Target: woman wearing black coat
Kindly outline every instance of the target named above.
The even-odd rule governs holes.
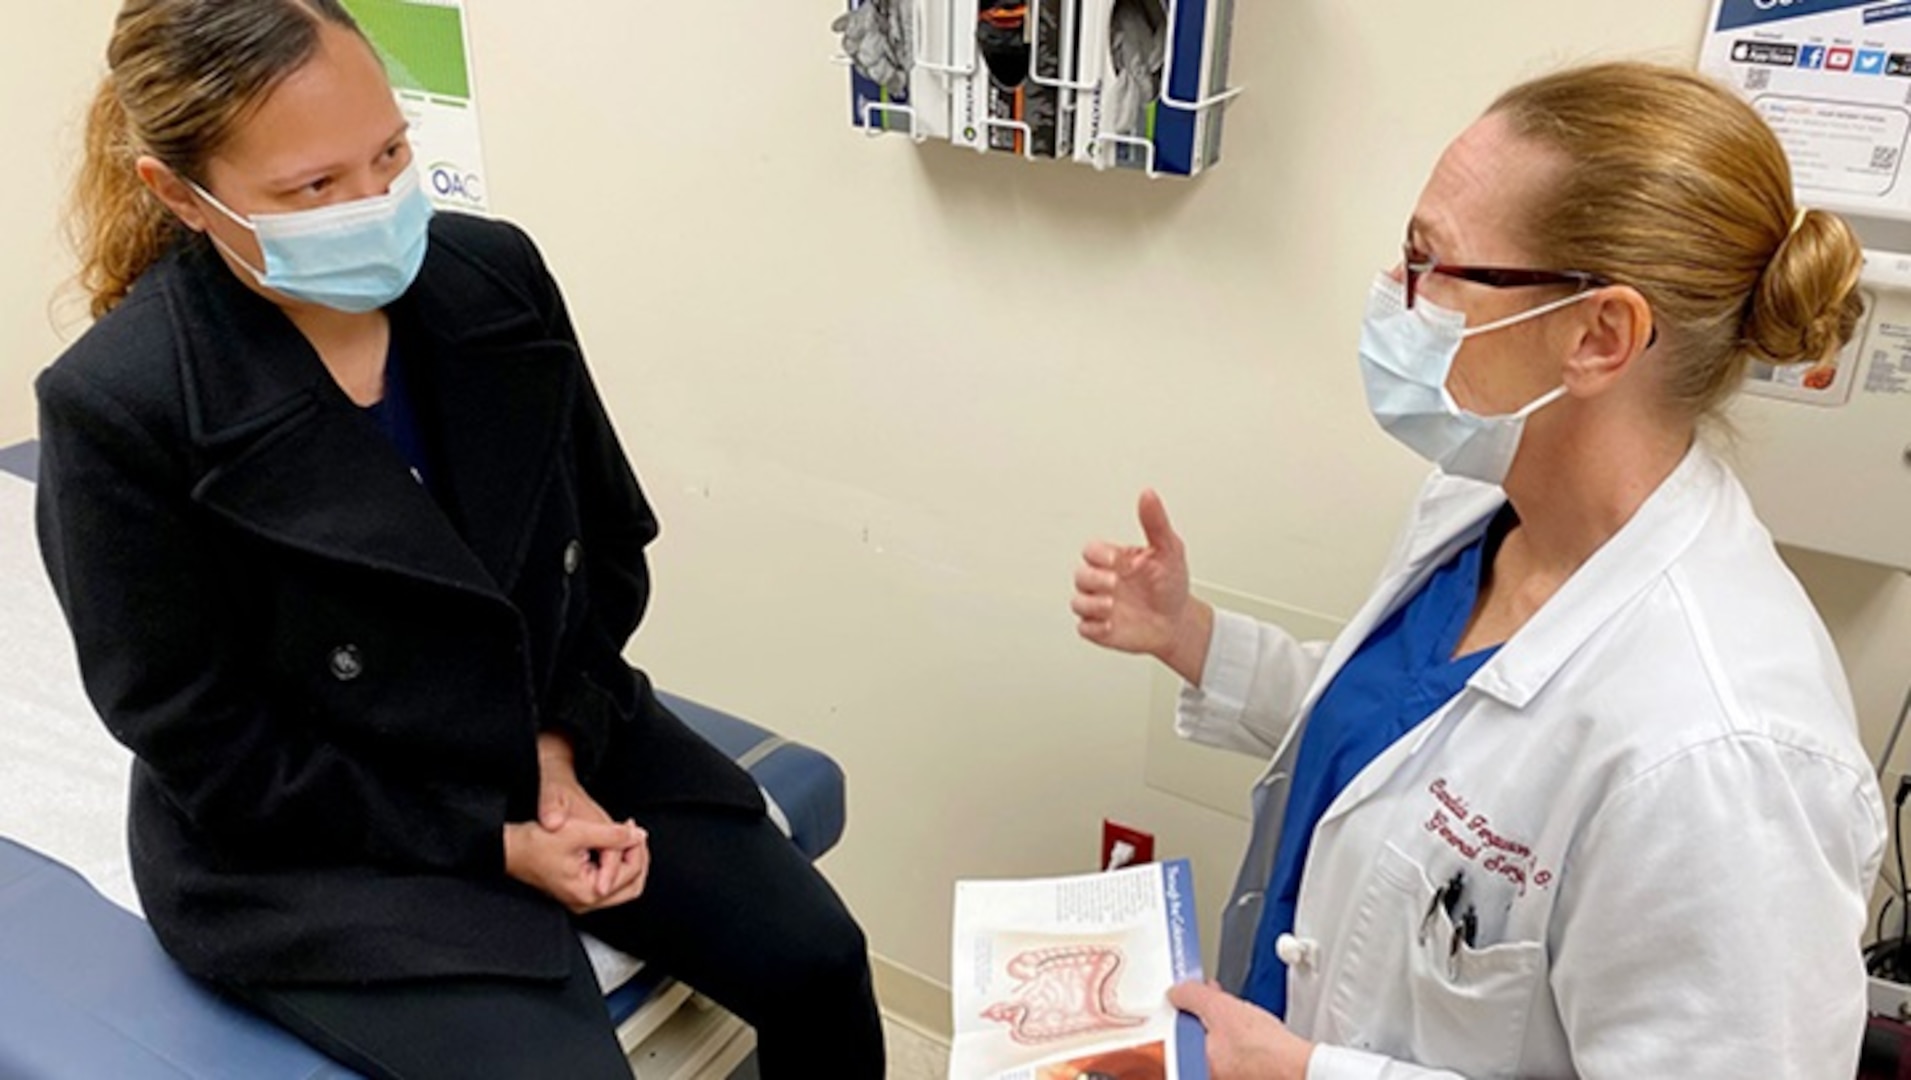
[[[658,529],[583,364],[562,298],[530,240],[508,224],[429,212],[412,165],[403,122],[374,54],[336,0],[128,0],[118,19],[77,199],[84,275],[99,321],[41,379],[40,536],[49,571],[73,631],[88,693],[112,732],[136,753],[129,834],[140,897],[160,941],[185,969],[248,1001],[359,1071],[387,1077],[629,1076],[576,936],[582,928],[683,978],[756,1026],[764,1076],[881,1076],[883,1055],[861,932],[834,893],[769,822],[754,782],[666,711],[620,652],[642,617],[650,589],[643,551]]]

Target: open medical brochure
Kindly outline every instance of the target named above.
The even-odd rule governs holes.
[[[1178,1013],[1165,997],[1176,982],[1202,978],[1190,865],[1186,859],[1073,877],[1009,881],[961,881],[956,886],[952,968],[954,1023],[949,1080],[1207,1080],[1204,1034],[1195,1018]]]

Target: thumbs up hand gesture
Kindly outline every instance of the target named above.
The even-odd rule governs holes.
[[[1138,513],[1145,545],[1125,546],[1094,540],[1085,547],[1075,575],[1075,594],[1071,605],[1082,638],[1111,649],[1154,656],[1190,683],[1199,683],[1212,629],[1213,609],[1192,595],[1184,545],[1173,529],[1161,498],[1150,489],[1140,495]]]

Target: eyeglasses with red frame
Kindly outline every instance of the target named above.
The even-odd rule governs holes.
[[[1409,241],[1402,246],[1402,259],[1406,308],[1411,310],[1415,302],[1419,280],[1426,275],[1435,273],[1477,283],[1493,288],[1511,288],[1573,283],[1583,289],[1609,286],[1614,283],[1609,279],[1589,272],[1467,266],[1444,263],[1429,254],[1416,250]]]

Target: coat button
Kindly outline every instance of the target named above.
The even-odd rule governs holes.
[[[357,679],[363,672],[363,662],[359,649],[354,645],[342,645],[332,650],[329,660],[329,667],[332,675],[339,681],[347,682]]]
[[[1313,968],[1318,952],[1318,943],[1310,939],[1304,939],[1290,933],[1283,933],[1276,938],[1275,949],[1276,955],[1283,963],[1295,970],[1304,971]]]
[[[581,543],[574,538],[566,545],[563,555],[563,570],[566,576],[575,574],[581,564],[582,558],[582,550]]]

